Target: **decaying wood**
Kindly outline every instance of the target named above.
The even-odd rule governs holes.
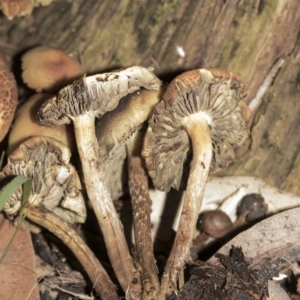
[[[263,98],[263,103],[256,116],[252,134],[253,138],[251,149],[246,156],[237,163],[230,173],[255,175],[278,187],[299,194],[300,142],[295,136],[300,127],[299,114],[299,82],[300,48],[299,34],[300,22],[300,7],[297,0],[279,0],[271,1],[259,0],[243,1],[237,0],[229,1],[215,0],[191,1],[174,0],[164,1],[99,1],[93,0],[87,1],[55,1],[49,6],[35,8],[30,16],[15,19],[9,22],[3,14],[1,18],[1,41],[0,45],[7,55],[17,58],[22,51],[37,44],[49,45],[66,51],[83,62],[89,74],[119,67],[134,65],[153,66],[157,75],[168,81],[181,71],[201,67],[213,67],[224,68],[240,73],[245,82],[248,92],[247,102],[251,101],[276,62],[281,59],[286,60]]]

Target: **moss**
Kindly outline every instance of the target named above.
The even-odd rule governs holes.
[[[258,49],[258,44],[261,40],[262,32],[268,30],[268,23],[272,17],[276,12],[278,4],[278,1],[264,1],[264,5],[257,8],[255,8],[255,3],[258,1],[244,1],[241,6],[238,8],[236,17],[234,21],[235,26],[232,29],[226,44],[224,46],[218,65],[224,68],[227,68],[241,72],[248,69],[248,65],[253,61],[253,57]]]

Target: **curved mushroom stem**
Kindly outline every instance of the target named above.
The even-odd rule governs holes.
[[[143,287],[143,294],[142,299],[146,300],[149,299],[154,299],[159,289],[159,282],[157,273],[158,273],[153,252],[153,246],[151,234],[151,222],[150,218],[151,208],[148,183],[148,178],[146,174],[143,160],[140,155],[142,146],[142,135],[139,129],[137,130],[127,143],[128,161],[128,166],[129,188],[132,203],[133,215],[133,222],[135,241],[138,261],[141,266],[141,275]]]
[[[206,183],[209,173],[212,156],[212,143],[208,121],[199,114],[195,114],[186,118],[183,125],[187,131],[191,139],[193,148],[193,159],[191,165],[186,191],[184,197],[184,202],[178,228],[172,250],[166,264],[162,280],[160,293],[159,294],[158,299],[162,300],[166,298],[166,295],[177,289],[178,274],[182,271],[186,260],[188,256],[196,225],[197,219],[201,206]]]
[[[47,229],[61,239],[72,251],[84,268],[89,276],[89,277],[94,285],[95,289],[102,299],[110,299],[115,300],[119,299],[115,287],[113,283],[104,269],[93,253],[81,238],[75,230],[59,217],[42,207],[37,207],[29,206],[25,208],[25,213],[26,217],[35,223]]]
[[[122,288],[125,292],[129,292],[132,298],[136,295],[140,294],[140,286],[139,275],[133,264],[133,260],[129,252],[124,233],[123,228],[110,196],[105,186],[103,179],[104,175],[101,166],[99,155],[99,148],[95,133],[95,117],[92,111],[85,114],[77,116],[73,120],[78,150],[80,156],[85,184],[88,196],[91,202],[102,232],[107,250],[112,266]]]

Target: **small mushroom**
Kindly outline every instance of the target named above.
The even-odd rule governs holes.
[[[4,55],[1,55],[0,60],[0,87],[1,85],[0,92],[0,141],[2,141],[6,135],[9,130],[11,124],[13,120],[18,101],[17,87],[15,79],[12,73],[9,71]]]
[[[122,99],[116,109],[106,114],[96,122],[96,131],[99,147],[100,158],[105,162],[107,173],[107,185],[112,191],[123,184],[121,179],[124,159],[127,155],[119,155],[127,152],[128,185],[131,197],[133,212],[133,222],[137,259],[141,267],[141,275],[143,286],[143,299],[150,299],[154,298],[159,289],[159,283],[157,273],[157,269],[153,252],[153,245],[151,235],[151,228],[150,213],[151,209],[148,184],[148,179],[141,153],[143,137],[145,131],[141,128],[143,124],[148,118],[155,104],[160,101],[163,87],[162,89],[153,91],[147,90],[142,90],[128,95]],[[112,166],[119,166],[118,171],[112,172]]]
[[[95,132],[95,119],[103,114],[116,108],[120,99],[128,94],[138,90],[142,87],[152,90],[159,90],[160,82],[150,70],[136,66],[108,73],[85,77],[75,81],[70,85],[61,90],[56,97],[51,98],[42,105],[37,115],[41,124],[49,126],[55,126],[68,123],[73,122],[78,150],[81,161],[84,179],[87,192],[102,231],[110,260],[120,284],[124,291],[130,291],[138,280],[136,280],[138,275],[129,252],[122,226],[116,212],[105,184],[105,175],[101,165],[101,161],[99,157],[99,148]]]
[[[65,86],[77,78],[81,77],[84,73],[84,69],[78,62],[63,51],[54,48],[43,46],[39,46],[27,51],[22,57],[22,77],[24,82],[31,88],[38,92],[46,91],[47,92],[56,92],[61,88]]]
[[[204,213],[202,217],[202,228],[205,233],[212,237],[217,238],[221,238],[228,234],[232,228],[232,223],[230,219],[227,214],[220,210],[216,210],[214,211],[209,211]]]
[[[81,191],[81,184],[75,168],[69,162],[71,154],[69,149],[62,143],[53,138],[47,137],[34,137],[27,140],[18,147],[13,153],[9,155],[7,164],[2,170],[0,174],[0,180],[16,175],[21,175],[33,179],[32,190],[32,194],[29,199],[29,203],[33,205],[42,205],[70,223],[81,223],[85,222],[86,216],[86,210],[84,200]],[[3,210],[11,219],[17,214],[21,206],[22,194],[21,187],[6,203]]]
[[[68,223],[83,223],[86,218],[86,212],[84,200],[81,191],[81,184],[75,168],[69,163],[70,155],[69,149],[62,143],[50,137],[34,137],[21,144],[8,158],[8,162],[0,174],[0,177],[3,184],[14,175],[22,175],[32,179],[31,193],[25,208],[25,214],[28,219],[37,224],[46,228],[58,236],[73,252],[87,272],[97,291],[104,299],[118,299],[114,286],[104,269],[95,256],[78,234]],[[20,187],[10,198],[4,206],[3,210],[9,218],[14,218],[20,212],[23,191]]]
[[[251,193],[244,196],[241,200],[239,204],[237,209],[237,213],[238,217],[240,217],[246,214],[245,218],[247,222],[250,222],[257,221],[266,216],[266,214],[268,207],[267,203],[266,203],[264,198],[259,194],[255,193]]]
[[[203,213],[200,217],[201,225],[201,232],[193,241],[191,248],[191,255],[194,260],[197,260],[199,252],[203,250],[209,244],[217,239],[223,238],[231,232],[233,228],[232,222],[228,215],[224,212],[220,210],[210,210],[212,211],[207,211]]]
[[[9,155],[13,151],[23,142],[31,137],[36,136],[49,136],[54,138],[62,142],[66,145],[72,150],[75,146],[75,139],[74,135],[73,130],[70,125],[62,125],[55,128],[51,128],[43,126],[38,123],[36,119],[36,114],[38,110],[44,101],[52,96],[51,94],[36,94],[32,96],[19,107],[18,108],[15,115],[15,119],[11,129],[8,135],[8,147],[7,152]]]
[[[144,142],[143,154],[150,175],[156,188],[167,191],[172,187],[177,189],[186,187],[184,202],[179,225],[171,253],[166,265],[162,281],[161,291],[158,299],[165,299],[166,295],[177,289],[177,274],[182,270],[188,254],[201,205],[206,182],[209,174],[227,166],[234,158],[233,146],[241,145],[247,138],[249,134],[247,123],[248,109],[240,100],[246,96],[244,84],[238,75],[228,71],[216,69],[196,69],[182,74],[175,78],[168,87],[163,97],[163,101],[157,105],[151,118]],[[192,164],[188,163],[192,155]],[[185,179],[189,173],[187,184]],[[189,147],[192,143],[192,151]]]

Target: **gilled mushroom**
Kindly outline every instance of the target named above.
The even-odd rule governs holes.
[[[69,163],[70,155],[69,149],[62,143],[50,137],[34,137],[21,144],[8,158],[8,162],[0,174],[0,178],[4,184],[8,180],[15,175],[22,175],[32,179],[32,183],[31,192],[25,212],[27,218],[37,224],[46,228],[55,234],[70,248],[86,270],[98,293],[105,299],[118,299],[114,286],[107,274],[93,253],[75,231],[68,223],[83,223],[86,218],[86,210],[84,200],[81,191],[81,184],[75,168]],[[20,211],[22,198],[22,188],[19,188],[6,203],[3,210],[10,218],[14,218]]]
[[[9,155],[7,164],[2,170],[0,174],[0,179],[4,179],[16,175],[21,175],[33,179],[32,190],[32,194],[28,202],[33,205],[42,205],[70,223],[81,223],[85,222],[86,216],[86,210],[84,200],[81,193],[81,184],[75,168],[69,162],[71,154],[69,149],[62,143],[53,138],[47,137],[34,137],[27,140],[18,147],[13,153]],[[6,203],[4,207],[4,211],[9,217],[13,218],[18,212],[21,206],[22,194],[21,187]]]
[[[104,238],[110,260],[117,277],[123,290],[130,292],[134,290],[133,286],[138,280],[132,280],[137,276],[137,272],[133,264],[124,235],[123,229],[104,182],[104,174],[99,156],[99,148],[95,133],[95,119],[103,114],[116,108],[120,99],[128,94],[138,90],[142,87],[152,90],[159,90],[160,82],[152,72],[147,69],[136,66],[109,73],[85,77],[75,81],[70,85],[61,90],[56,97],[51,98],[42,105],[37,115],[40,122],[44,125],[53,126],[73,122],[78,150],[80,156],[86,189],[101,228]]]
[[[148,179],[141,153],[143,137],[145,130],[142,129],[143,124],[148,118],[153,108],[161,99],[162,89],[153,91],[142,90],[126,96],[120,102],[116,109],[106,114],[96,122],[96,131],[99,147],[100,158],[105,162],[104,166],[107,171],[107,185],[112,191],[122,184],[121,178],[124,160],[120,159],[126,157],[125,144],[127,149],[127,157],[128,179],[133,211],[133,222],[137,259],[141,267],[141,275],[143,286],[143,299],[153,299],[159,288],[159,283],[157,273],[157,269],[153,252],[153,245],[151,235],[151,224],[150,215],[151,207],[148,184]],[[112,166],[119,166],[118,171],[112,172]],[[124,152],[125,155],[119,155]]]
[[[36,114],[38,110],[44,101],[52,96],[51,94],[37,94],[32,96],[24,103],[18,108],[15,115],[15,119],[11,129],[8,135],[8,146],[7,153],[9,154],[19,146],[23,142],[29,138],[35,136],[49,136],[54,138],[62,142],[66,145],[71,149],[75,147],[75,139],[74,135],[73,130],[70,125],[62,125],[55,128],[51,128],[43,126],[38,123],[36,119]]]
[[[234,158],[233,146],[242,144],[248,136],[247,119],[250,115],[246,105],[239,101],[246,96],[244,84],[238,75],[228,71],[216,69],[197,69],[181,74],[172,81],[163,97],[163,101],[157,105],[150,120],[144,143],[143,154],[150,175],[156,188],[167,191],[172,187],[178,189],[185,186],[185,181],[189,166],[188,158],[192,155],[192,161],[190,167],[182,211],[179,225],[173,247],[164,272],[159,299],[165,299],[165,295],[177,289],[177,275],[182,269],[187,258],[203,196],[205,186],[209,173],[227,166]],[[192,153],[190,149],[192,143]]]
[[[13,75],[9,70],[4,55],[0,55],[0,141],[2,141],[8,132],[13,119],[18,102],[17,86],[15,79]]]
[[[63,51],[54,48],[43,46],[39,46],[27,51],[22,57],[22,77],[24,82],[31,88],[38,92],[46,91],[47,92],[56,92],[61,88],[65,86],[77,78],[81,77],[84,73],[84,69],[78,62]]]

